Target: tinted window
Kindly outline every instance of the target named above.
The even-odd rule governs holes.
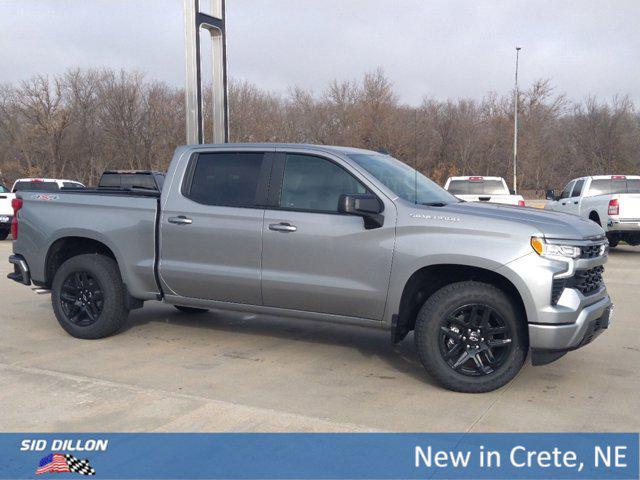
[[[59,190],[59,185],[55,182],[42,182],[22,181],[18,181],[14,186],[14,192],[26,190],[29,191],[55,191]]]
[[[584,184],[584,180],[578,180],[573,188],[571,196],[574,197],[579,197],[581,194],[582,189]]]
[[[259,180],[264,157],[264,153],[212,153],[198,155],[192,177],[191,187],[185,196],[201,204],[227,206],[255,206]]]
[[[5,186],[1,185],[0,186],[0,193],[8,193],[8,189]]]
[[[136,173],[104,173],[100,180],[99,186],[109,188],[123,188],[128,189],[132,188],[151,189],[155,190],[157,188],[152,174]]]
[[[606,179],[596,179],[591,182],[589,193],[591,196],[612,194],[621,193],[640,193],[640,179],[622,179],[618,180]]]
[[[291,154],[286,157],[280,205],[283,208],[304,210],[337,212],[339,199],[342,194],[362,194],[367,192],[366,188],[348,172],[330,161],[317,157]]]
[[[63,182],[63,188],[70,189],[81,189],[85,188],[82,184],[74,182]]]
[[[560,198],[569,198],[571,194],[573,182],[569,182],[564,189],[561,194]]]
[[[456,203],[460,201],[441,187],[413,168],[402,162],[388,155],[378,154],[351,154],[347,156],[354,161],[399,197],[412,203],[424,204],[435,203]]]
[[[505,187],[502,181],[498,180],[451,180],[447,189],[451,193],[457,195],[508,195],[509,191]]]

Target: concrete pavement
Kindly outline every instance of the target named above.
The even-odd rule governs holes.
[[[216,313],[188,316],[158,302],[149,302],[143,309],[132,312],[126,329],[118,335],[104,340],[84,341],[70,337],[59,327],[51,309],[50,298],[6,279],[11,242],[0,242],[0,411],[0,431],[349,431],[372,430],[409,431],[640,431],[640,351],[638,315],[640,283],[640,248],[624,247],[613,249],[605,276],[616,307],[614,325],[592,344],[544,367],[526,366],[514,381],[498,391],[479,395],[456,394],[437,387],[420,366],[411,335],[397,346],[391,346],[386,332],[297,320]]]

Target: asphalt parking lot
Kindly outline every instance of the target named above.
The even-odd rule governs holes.
[[[638,313],[640,305],[640,248],[623,247],[612,250],[605,277],[616,306],[614,325],[592,344],[544,367],[526,366],[510,384],[496,392],[476,395],[452,393],[437,386],[424,374],[410,336],[397,346],[391,346],[387,332],[286,319],[269,319],[215,312],[191,317],[162,304],[150,301],[142,310],[132,311],[127,328],[115,337],[93,341],[73,339],[59,327],[50,306],[50,298],[6,279],[11,241],[0,242],[0,412],[0,431],[351,431],[372,430],[407,431],[640,431],[640,351]]]

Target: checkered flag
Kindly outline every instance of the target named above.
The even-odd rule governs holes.
[[[83,475],[95,475],[96,473],[95,469],[90,466],[88,459],[78,459],[74,456],[69,454],[64,454],[65,458],[70,471]]]

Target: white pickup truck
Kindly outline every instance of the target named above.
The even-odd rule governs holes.
[[[640,244],[640,175],[601,175],[582,177],[571,180],[565,187],[560,196],[555,196],[553,189],[546,192],[549,202],[545,207],[546,209],[578,215],[598,223],[606,231],[610,246],[615,247],[620,241],[624,241],[633,246]]]
[[[504,179],[500,177],[476,176],[457,176],[448,178],[445,184],[444,189],[458,198],[465,201],[476,202],[486,202],[497,203],[521,206],[526,206],[522,196],[511,193]]]
[[[0,184],[0,240],[5,240],[8,236],[10,232],[10,229],[13,216],[13,210],[11,202],[15,195],[9,192],[9,191],[4,185]]]

